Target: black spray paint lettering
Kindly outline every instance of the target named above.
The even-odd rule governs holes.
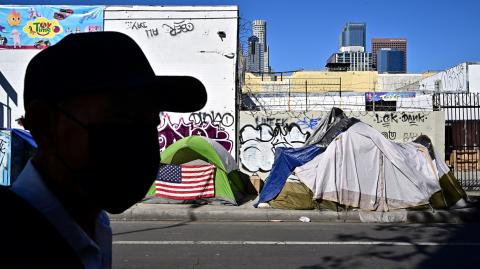
[[[173,26],[167,25],[169,24],[163,24],[162,27],[167,27],[167,31],[169,32],[171,36],[175,36],[183,32],[183,33],[190,32],[194,30],[194,26],[192,22],[185,23],[185,21],[180,21],[182,22],[174,22]]]
[[[382,116],[378,114],[375,114],[375,119],[377,123],[381,124],[385,127],[389,127],[391,124],[396,123],[402,122],[403,123],[407,123],[411,126],[418,126],[419,123],[422,123],[429,118],[425,116],[425,115],[421,113],[413,114],[402,112],[401,114],[395,113],[387,113]]]
[[[239,133],[240,151],[239,157],[242,165],[247,171],[254,172],[267,172],[271,170],[274,160],[275,152],[278,147],[290,148],[303,146],[305,142],[310,136],[310,132],[303,132],[300,126],[295,123],[285,123],[283,126],[275,125],[262,124],[256,126],[250,125],[246,125],[242,127]]]
[[[397,135],[397,133],[393,131],[388,131],[386,132],[382,132],[381,134],[387,139],[391,140],[395,140]]]
[[[135,30],[139,30],[146,29],[148,28],[146,22],[132,21],[128,21],[124,23],[127,25],[127,29]]]
[[[264,117],[256,117],[255,119],[256,125],[265,124],[273,126],[286,126],[287,124],[287,118],[282,118]]]
[[[145,31],[148,38],[150,38],[155,37],[159,35],[159,32],[157,28],[153,29],[146,29]]]
[[[229,113],[216,113],[212,111],[208,113],[204,112],[200,112],[192,113],[189,118],[189,120],[195,124],[201,124],[205,123],[220,124],[226,127],[229,127],[233,125],[235,121],[235,119],[233,115]]]
[[[408,114],[402,113],[401,118],[402,122],[407,122],[411,125],[418,126],[418,123],[422,122],[423,124],[427,118],[426,116],[419,113],[417,114]]]
[[[385,127],[390,126],[391,123],[398,123],[398,115],[394,113],[388,113],[380,117],[380,115],[379,114],[375,114],[376,120],[376,122],[381,124]]]

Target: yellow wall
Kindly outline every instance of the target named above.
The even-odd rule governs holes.
[[[283,76],[283,80],[278,75],[275,80],[271,77],[264,75],[263,80],[261,76],[250,73],[245,73],[245,83],[242,90],[244,92],[289,92],[305,92],[305,83],[309,92],[324,92],[333,91],[338,92],[341,88],[342,92],[360,92],[373,91],[377,82],[377,71],[360,71],[338,72],[316,71],[298,71],[289,76]]]

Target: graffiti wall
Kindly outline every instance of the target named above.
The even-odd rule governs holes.
[[[419,90],[424,91],[454,92],[468,92],[467,77],[467,63],[463,63],[446,70],[426,78],[419,81]]]
[[[273,113],[242,111],[240,115],[239,148],[239,157],[242,170],[248,174],[259,173],[264,180],[272,168],[276,147],[301,147],[318,126],[320,119],[329,112],[318,111],[301,113],[291,113],[283,112]],[[429,136],[438,150],[443,154],[444,148],[445,121],[443,112],[363,112],[354,111],[346,112],[347,116],[357,118],[373,127],[389,140],[397,142],[406,142],[411,141],[422,134]]]
[[[118,7],[110,6],[105,9],[105,30],[118,31],[128,34],[138,43],[145,53],[157,75],[185,75],[197,77],[206,87],[208,98],[206,106],[200,111],[193,113],[168,113],[162,115],[159,130],[159,139],[162,149],[185,136],[194,135],[206,136],[215,140],[221,144],[234,155],[235,147],[236,118],[235,109],[235,88],[237,40],[238,8],[234,6],[210,7],[177,7],[155,6]],[[190,98],[179,92],[178,99]],[[161,91],[176,91],[172,89],[157,89]]]
[[[10,184],[11,164],[11,135],[10,131],[0,130],[0,185],[7,186],[11,185]]]

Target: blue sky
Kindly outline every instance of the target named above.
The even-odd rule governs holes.
[[[297,0],[293,1],[279,0],[274,1],[246,0],[179,0],[175,1],[169,0],[158,1],[152,0],[119,0],[109,1],[93,0],[79,1],[67,0],[57,1],[53,0],[35,1],[2,0],[1,4],[77,4],[140,5],[238,5],[240,9],[241,23],[248,23],[255,19],[263,19],[267,21],[267,41],[270,47],[270,64],[275,71],[284,71],[301,69],[312,70],[323,69],[327,58],[337,50],[339,33],[346,21],[367,22],[367,50],[370,51],[370,39],[376,37],[405,37],[408,41],[408,72],[421,72],[429,70],[441,70],[466,61],[480,61],[480,0],[386,0],[382,1],[362,0],[344,0],[340,1],[330,0]]]

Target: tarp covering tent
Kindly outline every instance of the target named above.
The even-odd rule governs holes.
[[[433,194],[441,190],[437,168],[430,157],[427,149],[422,145],[415,143],[408,143],[402,144],[389,141],[369,125],[359,122],[340,135],[327,147],[326,151],[304,165],[296,168],[295,173],[298,177],[308,188],[312,190],[314,199],[324,199],[345,205],[368,210],[387,211],[391,209],[415,207],[420,205],[429,204],[429,200]]]
[[[327,115],[321,119],[316,129],[313,133],[308,139],[305,143],[306,146],[311,145],[317,145],[323,147],[327,147],[338,135],[346,130],[351,126],[359,121],[358,119],[351,117],[347,117],[345,113],[339,108],[333,107]]]
[[[209,163],[215,165],[215,198],[207,198],[211,201],[219,201],[223,203],[235,205],[242,199],[246,193],[247,185],[247,181],[243,179],[241,174],[235,161],[228,151],[215,141],[201,136],[191,136],[179,140],[165,149],[161,154],[161,162],[164,164],[177,164],[177,165],[195,162]]]
[[[320,122],[319,126],[307,142],[308,146],[302,148],[290,149],[277,148],[274,165],[259,199],[257,206],[287,209],[311,209],[315,208],[335,210],[352,207],[370,210],[388,210],[398,208],[408,208],[417,209],[434,207],[438,209],[464,205],[468,199],[467,195],[433,146],[429,138],[422,135],[412,142],[406,143],[397,143],[387,140],[379,132],[356,119],[347,117],[340,109],[334,108]],[[296,154],[306,152],[314,145],[328,147],[326,152],[322,151],[307,158],[297,158]],[[294,173],[290,172],[299,167]]]
[[[274,162],[269,176],[266,180],[265,184],[260,194],[258,203],[262,203],[267,202],[275,198],[280,192],[284,186],[287,179],[295,168],[306,163],[325,150],[324,149],[315,145],[305,147],[299,148],[284,148],[282,147],[276,148]]]
[[[437,209],[448,208],[455,205],[462,199],[465,201],[468,201],[468,197],[466,193],[461,186],[442,158],[438,151],[434,148],[431,139],[427,136],[421,135],[413,141],[424,146],[428,149],[429,155],[438,171],[439,183],[441,187],[441,191],[434,194],[430,199],[430,206]]]
[[[11,185],[22,171],[28,160],[34,154],[37,145],[30,133],[24,130],[16,129],[4,129],[0,131],[0,185],[7,186]]]

